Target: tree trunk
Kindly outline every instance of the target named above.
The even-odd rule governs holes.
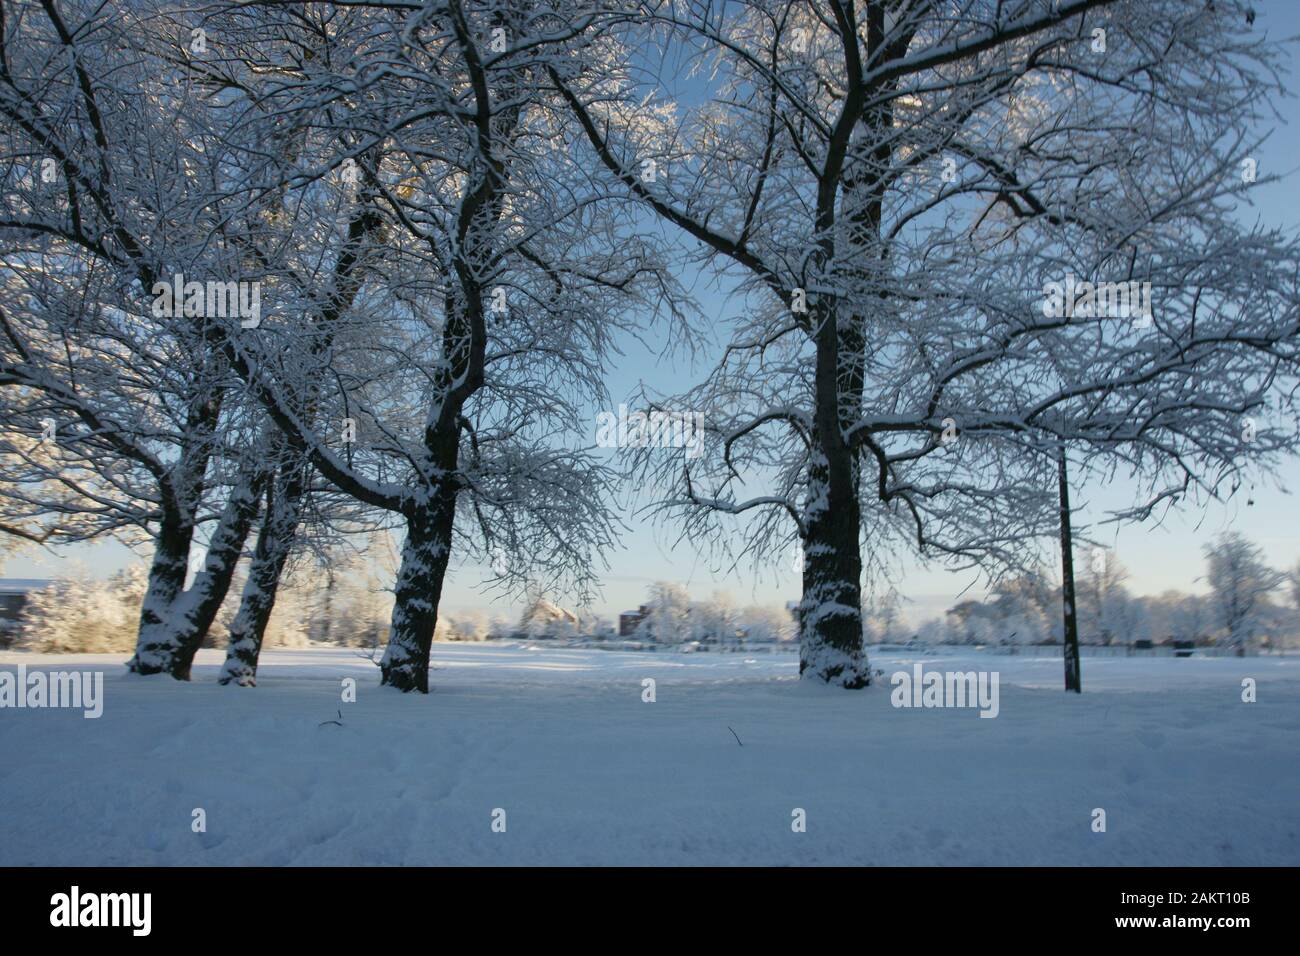
[[[128,670],[134,673],[148,675],[170,672],[175,648],[171,641],[167,621],[170,610],[184,587],[189,551],[194,531],[192,523],[177,517],[165,516],[158,535],[141,612],[135,654],[127,663]]]
[[[221,685],[255,686],[257,667],[267,625],[275,604],[280,580],[297,532],[308,471],[304,464],[296,463],[290,468],[282,468],[277,482],[268,486],[266,512],[259,533],[239,609],[230,627],[226,659],[219,680]]]
[[[226,597],[251,526],[258,513],[265,476],[257,475],[245,480],[232,489],[206,555],[204,568],[196,577],[190,588],[178,598],[169,616],[175,650],[170,672],[177,680],[189,680],[194,657]]]
[[[1065,690],[1081,693],[1081,663],[1078,639],[1075,587],[1072,554],[1072,536],[1066,454],[1063,445],[1058,452],[1058,477],[1061,555],[1062,564],[1063,632],[1063,647]]]
[[[171,477],[171,490],[162,487],[162,518],[141,613],[135,654],[127,664],[129,671],[144,675],[172,673],[176,647],[172,630],[171,614],[177,601],[183,594],[194,530],[194,516],[204,488],[204,478],[213,450],[213,441],[222,406],[223,392],[218,391],[192,403],[187,414],[185,429],[186,438]]]
[[[388,644],[381,662],[381,683],[405,691],[428,692],[428,672],[430,653],[442,588],[449,561],[457,493],[449,478],[434,489],[426,506],[407,515],[407,531],[397,578]]]
[[[803,579],[803,594],[799,612],[800,628],[800,675],[852,689],[864,687],[870,683],[870,673],[863,643],[860,581],[862,568],[858,532],[859,525],[858,502],[855,495],[836,494],[824,462],[810,468],[810,488],[815,500],[807,515],[808,522]]]
[[[870,684],[870,671],[863,644],[861,598],[860,504],[854,452],[846,443],[841,425],[839,373],[841,365],[841,333],[834,322],[823,319],[818,337],[814,451],[808,477],[808,503],[805,509],[806,534],[802,600],[800,607],[800,675],[854,690]]]
[[[857,451],[845,441],[845,430],[859,418],[865,380],[866,319],[860,307],[849,309],[833,298],[814,307],[813,338],[816,346],[813,453],[808,472],[808,503],[805,509],[805,561],[800,618],[800,674],[850,689],[866,688],[872,680],[863,640],[860,469]],[[886,142],[867,156],[852,156],[843,169],[841,217],[835,228],[843,227],[835,243],[824,245],[825,261],[857,288],[885,288],[881,274],[887,267],[880,231],[883,189],[877,170],[889,168],[891,148]],[[830,188],[819,197],[818,226],[830,235],[836,191]],[[884,129],[892,123],[891,109],[886,105],[869,110],[863,120],[871,128]],[[883,33],[883,12],[874,6],[867,11],[875,24],[867,31],[876,38]],[[888,308],[888,302],[880,295],[880,308]]]

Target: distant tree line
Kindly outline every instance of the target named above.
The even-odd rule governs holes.
[[[1206,569],[1203,594],[1171,589],[1154,595],[1135,595],[1129,587],[1129,571],[1110,549],[1091,549],[1075,559],[1080,643],[1097,646],[1125,646],[1141,640],[1157,645],[1178,640],[1241,650],[1300,648],[1300,562],[1288,573],[1270,567],[1259,547],[1237,532],[1226,532],[1205,546]],[[865,627],[868,642],[891,643],[913,639],[928,644],[989,645],[1049,645],[1062,643],[1061,588],[1042,574],[1026,574],[999,581],[982,600],[965,600],[949,608],[943,617],[930,618],[914,629],[902,622],[896,597],[887,597],[868,610]]]

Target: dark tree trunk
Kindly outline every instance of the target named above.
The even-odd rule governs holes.
[[[182,446],[179,460],[168,482],[162,488],[162,516],[141,613],[135,654],[126,665],[131,672],[148,675],[173,672],[176,647],[171,616],[177,602],[183,594],[194,530],[194,514],[203,493],[205,475],[214,447],[213,442],[222,406],[223,393],[219,390],[193,402],[187,414],[185,432],[188,437]]]
[[[813,457],[809,467],[803,591],[800,609],[800,674],[853,690],[870,685],[871,673],[863,640],[860,469],[858,452],[844,437],[860,415],[865,380],[866,320],[861,301],[851,309],[832,299],[812,307],[812,332],[816,349],[813,444]],[[823,237],[825,262],[860,289],[884,288],[879,275],[887,266],[880,230],[883,192],[879,170],[889,168],[892,147],[886,141],[867,156],[857,156],[850,147],[847,164],[819,185],[818,228]],[[873,129],[886,129],[893,123],[890,106],[868,108],[862,120]],[[868,43],[877,44],[884,31],[883,9],[869,6]],[[845,233],[833,243],[836,195],[841,197],[840,217]],[[832,187],[842,172],[841,190]],[[889,305],[879,296],[881,309]]]
[[[441,592],[450,556],[456,501],[456,488],[448,481],[435,488],[427,505],[407,515],[407,531],[397,578],[388,644],[381,662],[381,683],[405,691],[428,692],[428,673],[431,645],[436,624]]]
[[[189,590],[178,598],[170,616],[175,650],[170,674],[178,680],[189,680],[193,660],[226,597],[251,526],[258,513],[264,476],[256,476],[233,488],[207,551],[204,569],[197,575]]]
[[[871,681],[863,643],[860,583],[862,564],[859,548],[859,517],[857,495],[837,493],[837,483],[824,463],[810,469],[810,489],[815,501],[819,494],[824,505],[815,504],[808,512],[802,601],[800,607],[800,675],[852,689],[864,687]]]
[[[1066,453],[1063,445],[1058,452],[1058,477],[1061,555],[1062,562],[1063,636],[1065,690],[1081,693],[1081,663],[1078,640],[1077,613],[1072,552],[1072,535]]]
[[[268,486],[266,511],[259,533],[239,609],[230,627],[226,659],[218,682],[224,685],[255,686],[257,668],[266,628],[274,607],[283,570],[292,549],[297,532],[308,471],[304,464],[298,463],[280,470],[279,480]]]
[[[800,675],[854,690],[870,684],[870,671],[863,643],[861,601],[860,501],[855,453],[845,441],[842,422],[840,371],[846,360],[851,368],[856,361],[846,332],[823,318],[817,341],[815,450],[808,474],[808,502],[805,512],[806,533],[802,599],[800,607]]]
[[[170,672],[175,649],[168,624],[169,611],[184,588],[188,558],[194,530],[191,522],[174,516],[164,516],[157,539],[141,613],[135,654],[127,663],[128,670],[134,673],[148,675]]]

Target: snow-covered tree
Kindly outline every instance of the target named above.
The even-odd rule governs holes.
[[[740,519],[742,549],[765,561],[798,540],[805,555],[801,671],[848,688],[868,684],[860,613],[862,571],[901,542],[956,562],[1024,566],[1032,539],[1052,531],[1056,456],[1065,446],[1084,463],[1129,468],[1146,492],[1129,514],[1137,518],[1195,486],[1230,489],[1246,459],[1258,460],[1294,440],[1263,421],[1289,398],[1296,362],[1295,242],[1278,233],[1238,226],[1232,212],[1250,187],[1240,174],[1277,83],[1282,48],[1251,33],[1242,2],[1059,0],[1002,2],[749,0],[724,6],[700,0],[660,8],[650,3],[634,30],[663,44],[673,62],[697,58],[704,102],[672,111],[664,92],[616,75],[590,83],[553,71],[600,162],[633,199],[682,230],[746,300],[722,360],[703,384],[660,405],[700,410],[708,421],[706,455],[695,461],[649,449],[640,456],[652,482],[676,482],[662,506],[698,541],[716,541]],[[652,180],[641,173],[648,162],[671,171]],[[667,113],[682,118],[667,134],[656,120]],[[1243,443],[1243,417],[1261,417]]]
[[[188,659],[212,620],[263,498],[266,506],[222,681],[251,684],[261,637],[315,469],[338,490],[406,532],[382,679],[403,689],[424,690],[438,600],[453,548],[471,556],[508,551],[504,584],[589,587],[599,551],[612,540],[603,465],[571,443],[585,428],[581,408],[604,395],[600,363],[634,303],[652,309],[670,284],[622,205],[612,204],[556,143],[571,120],[540,80],[554,63],[594,71],[613,53],[584,38],[592,10],[518,3],[284,7],[230,2],[205,9],[203,50],[187,44],[189,15],[160,1],[124,14],[90,4],[23,4],[5,71],[13,179],[32,173],[27,157],[53,157],[59,188],[17,190],[0,223],[23,261],[75,258],[84,271],[34,270],[44,283],[61,274],[73,296],[44,295],[60,323],[47,330],[12,325],[1,384],[40,391],[76,420],[84,460],[142,475],[128,490],[152,505],[135,511],[157,544],[133,668],[188,676]],[[181,379],[169,406],[171,430],[112,413],[161,388],[152,373],[95,379],[61,366],[53,344],[74,327],[63,301],[86,302],[104,342],[165,367],[164,383]],[[241,315],[159,314],[146,298],[159,279],[183,273],[261,284],[268,321],[245,327]],[[195,527],[214,522],[201,575],[184,588]],[[30,275],[14,278],[27,327]],[[230,476],[213,485],[210,464]],[[395,55],[410,69],[387,69]]]
[[[1078,614],[1081,639],[1086,643],[1109,645],[1115,643],[1130,643],[1132,628],[1137,616],[1133,608],[1134,602],[1126,585],[1129,572],[1110,549],[1095,547],[1076,558],[1075,566],[1080,570],[1077,592]]]
[[[1238,532],[1228,530],[1204,547],[1207,564],[1207,582],[1211,591],[1211,601],[1224,645],[1235,649],[1240,656],[1259,638],[1271,608],[1271,596],[1284,582],[1284,576],[1269,566],[1261,549]]]
[[[1169,590],[1159,594],[1141,599],[1147,621],[1147,636],[1155,643],[1163,643],[1171,640],[1200,642],[1207,636],[1209,625],[1210,615],[1205,596]]]
[[[786,643],[797,637],[795,625],[789,611],[783,608],[766,605],[751,605],[741,610],[740,619],[747,639],[758,642]]]
[[[919,642],[928,646],[935,646],[952,642],[952,637],[944,620],[936,617],[931,617],[923,621],[917,630],[916,637]]]
[[[890,589],[871,602],[865,611],[863,623],[865,639],[870,643],[881,643],[890,644],[903,642],[908,639],[901,611],[901,600],[896,590]]]
[[[459,641],[476,642],[486,640],[490,635],[490,627],[487,615],[479,611],[461,611],[452,613],[446,616],[447,626],[443,635],[439,638],[451,641]]]
[[[259,504],[266,460],[246,437],[257,432],[252,405],[229,393],[236,378],[196,328],[208,303],[179,302],[160,311],[157,290],[185,272],[214,281],[198,283],[202,299],[210,291],[235,310],[254,301],[225,285],[239,269],[226,246],[209,242],[217,223],[201,215],[213,166],[195,147],[175,70],[149,58],[142,50],[159,30],[148,6],[120,12],[91,4],[17,3],[5,26],[7,55],[0,59],[0,80],[10,93],[0,99],[0,148],[6,181],[0,213],[5,268],[0,274],[0,375],[7,433],[37,435],[46,424],[59,453],[45,465],[28,456],[23,473],[3,491],[9,505],[28,508],[35,520],[55,520],[54,539],[73,540],[99,534],[144,534],[154,545],[147,593],[142,605],[133,670],[188,677],[190,660],[220,607]],[[66,495],[38,493],[35,488],[77,491],[78,507],[67,507]],[[248,221],[225,221],[224,226],[239,232]],[[193,306],[194,322],[174,321]]]
[[[1138,520],[1191,495],[1224,496],[1296,442],[1274,420],[1294,402],[1300,347],[1295,239],[1240,220],[1260,175],[1253,156],[1281,81],[1283,50],[1248,23],[1244,0],[758,0],[596,5],[510,0],[288,4],[215,0],[201,12],[206,44],[187,42],[195,13],[162,0],[110,7],[87,0],[12,0],[0,29],[0,529],[56,540],[132,535],[154,546],[132,669],[183,677],[233,585],[248,536],[258,530],[221,680],[250,685],[284,568],[323,537],[391,528],[402,532],[382,682],[424,692],[444,580],[460,561],[489,559],[502,590],[588,593],[617,528],[606,505],[614,472],[585,446],[589,407],[608,404],[602,375],[619,337],[662,306],[677,320],[686,308],[646,216],[669,222],[734,289],[744,313],[722,329],[728,348],[707,379],[677,398],[643,395],[649,405],[689,409],[706,422],[702,449],[637,448],[631,461],[693,541],[765,560],[802,554],[801,673],[850,688],[868,684],[861,581],[900,548],[998,572],[1031,570],[1039,540],[1058,526],[1056,480],[1130,476],[1140,493],[1117,517]],[[687,107],[641,67],[655,49],[705,68]],[[979,616],[982,641],[1038,628],[1019,611]],[[211,286],[239,285],[233,309],[209,309]],[[171,288],[201,276],[198,308]],[[261,291],[257,315],[243,315],[245,285]]]
[[[996,584],[992,592],[999,614],[1006,623],[1007,639],[1013,643],[1027,645],[1057,643],[1061,642],[1060,593],[1041,573],[1029,573],[1003,579]]]
[[[455,547],[479,558],[506,551],[502,583],[515,588],[589,587],[598,554],[613,538],[605,505],[608,471],[588,453],[564,446],[580,429],[582,403],[603,397],[600,365],[616,330],[631,324],[629,305],[648,307],[669,286],[646,239],[633,235],[629,215],[590,184],[590,170],[553,146],[569,121],[542,80],[556,63],[583,75],[597,71],[612,51],[585,38],[592,10],[519,4],[428,4],[415,13],[398,3],[348,10],[346,28],[328,30],[331,56],[301,71],[249,71],[250,99],[274,107],[274,121],[329,140],[332,150],[280,166],[278,183],[295,198],[337,170],[357,168],[389,228],[383,286],[375,291],[390,315],[386,322],[361,321],[354,348],[371,354],[369,376],[337,375],[338,344],[325,368],[276,375],[267,358],[282,365],[289,329],[252,342],[222,331],[223,348],[278,426],[300,444],[323,477],[360,502],[401,518],[405,534],[389,640],[381,667],[384,684],[424,692],[441,587]],[[296,412],[285,386],[305,378],[325,383],[317,400],[335,422],[347,412],[371,438],[345,453]],[[223,30],[244,50],[262,48],[264,22],[245,8],[232,8]],[[285,30],[294,30],[294,14],[267,10]],[[394,55],[409,64],[399,72],[386,68]],[[315,226],[295,220],[292,231]]]
[[[692,603],[687,589],[680,584],[660,581],[651,585],[646,601],[647,615],[637,627],[636,637],[662,644],[678,644],[690,638]]]
[[[129,651],[134,646],[135,632],[147,584],[146,570],[140,566],[131,566],[103,581],[86,578],[58,580],[27,595],[14,644],[17,648],[46,653],[103,653]]]
[[[725,592],[716,591],[709,599],[692,603],[690,607],[687,632],[689,639],[714,646],[724,646],[735,643],[738,629],[738,614],[731,596]]]

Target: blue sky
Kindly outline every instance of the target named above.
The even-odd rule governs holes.
[[[1130,586],[1136,593],[1155,593],[1165,589],[1202,590],[1203,546],[1221,531],[1234,528],[1261,545],[1276,567],[1292,568],[1300,557],[1300,501],[1292,491],[1300,489],[1300,459],[1291,459],[1275,478],[1228,502],[1186,507],[1159,522],[1094,530],[1094,536],[1109,544],[1130,573]],[[756,575],[747,564],[735,575],[715,575],[706,556],[685,545],[675,545],[677,528],[655,526],[630,514],[622,516],[631,529],[608,558],[611,566],[594,610],[613,615],[642,601],[649,584],[661,580],[686,584],[698,598],[722,589],[740,603],[778,604],[798,598],[798,581],[787,555],[776,556],[770,568]],[[1263,185],[1257,191],[1257,211],[1265,224],[1300,227],[1300,100],[1294,95],[1277,104],[1284,118],[1259,156],[1260,176],[1275,173],[1288,176],[1283,183]],[[675,393],[704,377],[714,357],[702,354],[694,364],[681,357],[665,358],[654,339],[650,348],[630,341],[620,362],[609,372],[609,387],[616,404],[643,382],[658,392]],[[7,577],[32,578],[87,574],[103,577],[137,558],[116,543],[104,544],[63,549],[58,556],[30,549],[6,562],[3,572]],[[905,562],[899,564],[895,584],[906,601],[904,611],[915,622],[943,611],[968,587],[974,596],[983,592],[978,572],[955,573]],[[454,564],[444,590],[444,606],[447,610],[476,608],[509,613],[510,601],[494,602],[480,590],[487,568]],[[1259,0],[1257,26],[1273,37],[1300,35],[1300,0]],[[1100,518],[1105,508],[1129,502],[1131,489],[1123,482],[1110,486],[1086,485],[1073,492],[1085,523]],[[701,275],[695,291],[706,315],[723,320],[739,308]],[[1300,93],[1300,67],[1294,47],[1291,85]]]

